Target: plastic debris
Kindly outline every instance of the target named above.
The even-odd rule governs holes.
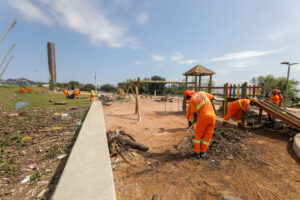
[[[58,159],[62,159],[68,156],[66,155],[68,154],[63,154],[57,157]]]
[[[64,113],[59,116],[63,117],[68,117],[68,114],[66,113]]]
[[[20,109],[24,107],[25,106],[31,104],[28,102],[17,102],[19,103],[15,104],[15,108],[18,109]]]
[[[83,123],[79,122],[75,124],[77,125],[75,126],[81,127],[83,125],[81,124]]]
[[[37,164],[35,163],[31,164],[30,165],[29,163],[28,168],[32,169],[36,168]]]
[[[21,182],[23,184],[28,183],[26,182],[30,181],[30,176],[26,176]]]
[[[28,136],[27,137],[23,137],[22,140],[22,141],[26,141],[32,139],[32,137]]]
[[[54,130],[58,130],[63,128],[67,128],[65,127],[55,127],[51,128]]]

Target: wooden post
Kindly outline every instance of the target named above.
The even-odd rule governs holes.
[[[209,84],[208,93],[211,93],[212,81],[212,75],[210,75]]]
[[[263,83],[261,87],[261,99],[263,99],[265,94],[265,84]],[[262,110],[260,107],[259,112],[259,120],[258,121],[260,125],[262,118]]]
[[[137,85],[135,86],[136,92],[136,108],[138,117],[138,121],[141,121],[141,116],[139,104],[139,90]]]
[[[154,90],[154,95],[156,98],[156,90]]]
[[[197,74],[195,72],[195,90],[194,90],[196,93],[197,89]]]
[[[183,96],[183,111],[186,112],[186,102]],[[185,87],[186,91],[188,88],[188,84],[187,86],[188,81],[188,77],[186,74],[186,80]]]
[[[244,82],[244,89],[243,98],[245,99],[247,96],[247,82]]]
[[[201,91],[201,74],[199,77],[199,91]]]
[[[137,81],[136,88],[136,103],[135,112],[137,115],[138,111],[138,97],[139,93],[138,93],[140,85],[140,78],[139,76]]]
[[[223,116],[224,118],[227,112],[228,107],[227,109],[228,105],[228,83],[227,83],[225,84],[224,85],[224,100],[225,98],[223,106],[222,118]]]
[[[244,87],[243,91],[243,95],[242,93],[243,97],[241,97],[245,99],[247,95],[246,96],[247,90],[247,82],[244,82],[243,87]],[[244,128],[245,124],[245,119],[242,118],[242,125]]]

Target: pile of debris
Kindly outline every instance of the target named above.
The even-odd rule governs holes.
[[[119,155],[123,158],[124,161],[128,163],[128,162],[123,155],[128,153],[130,149],[134,149],[142,151],[148,151],[148,147],[142,144],[137,142],[132,136],[128,134],[123,130],[122,130],[119,128],[118,128],[114,131],[108,131],[107,134],[108,143],[110,155],[112,157]]]
[[[105,105],[111,105],[107,103],[113,102],[113,98],[110,96],[105,95],[101,95],[97,98],[101,101],[102,101],[102,104]]]
[[[240,140],[244,137],[248,137],[252,134],[247,131],[241,130],[235,128],[227,127],[225,128],[221,126],[216,126],[214,132],[212,140],[211,140],[209,149],[207,151],[207,155],[208,155],[206,159],[213,158],[217,161],[227,159],[231,160],[235,157],[239,157],[241,160],[246,161],[250,160],[253,153],[249,147]],[[185,154],[189,154],[194,145],[192,141],[194,134],[187,134],[185,139],[176,149]]]

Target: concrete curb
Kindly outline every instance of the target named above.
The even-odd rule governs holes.
[[[299,133],[294,137],[293,148],[294,152],[295,152],[299,159],[300,159],[300,133]]]
[[[73,148],[58,184],[56,190],[52,199],[55,200],[97,200],[116,200],[113,177],[109,153],[106,135],[106,132],[102,107],[102,102],[98,101],[94,101],[92,104],[90,109],[81,129],[75,144]]]

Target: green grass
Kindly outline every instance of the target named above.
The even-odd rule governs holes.
[[[42,88],[33,87],[34,91],[34,93],[21,93],[23,94],[18,93],[16,97],[14,97],[14,94],[19,87],[15,86],[0,86],[0,105],[8,109],[15,109],[15,104],[21,101],[31,103],[25,107],[30,109],[39,108],[47,108],[51,107],[56,108],[63,108],[61,109],[71,106],[88,107],[90,106],[89,95],[80,95],[81,98],[86,97],[85,99],[66,99],[63,93],[52,93],[47,90],[48,89]],[[54,102],[49,102],[49,100],[58,101],[65,101],[68,103],[65,105],[54,105]],[[46,93],[41,93],[43,91]]]

